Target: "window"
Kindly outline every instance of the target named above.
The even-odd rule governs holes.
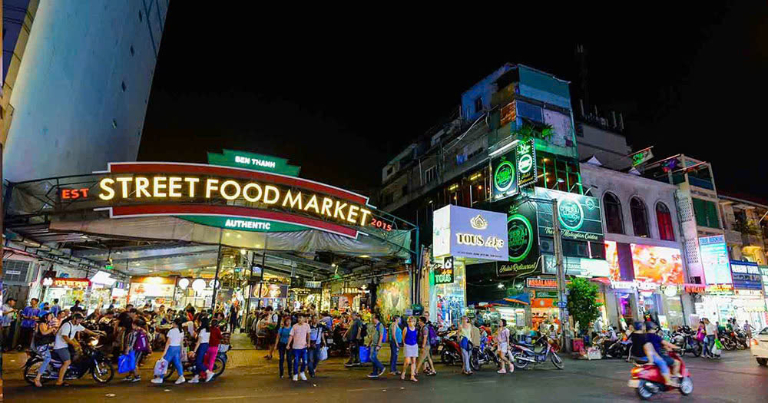
[[[606,193],[603,200],[605,213],[606,229],[608,233],[624,234],[621,204],[618,198],[613,193]]]
[[[475,112],[480,112],[484,109],[482,97],[477,97],[474,102]]]
[[[660,239],[664,240],[673,241],[675,240],[674,232],[670,212],[667,206],[663,203],[659,202],[656,206],[656,214],[658,223]]]
[[[130,52],[131,56],[134,56],[135,52],[134,48],[131,44],[130,48]]]
[[[404,196],[406,196],[408,193],[408,185],[406,184],[402,186],[401,190],[401,194]]]
[[[425,170],[424,175],[424,183],[426,184],[431,182],[436,179],[437,175],[437,172],[436,165]]]
[[[646,207],[642,200],[634,196],[630,201],[630,206],[634,235],[641,237],[650,237],[647,213]]]
[[[386,175],[388,176],[392,174],[393,172],[393,167],[391,166],[387,168]]]
[[[697,225],[710,228],[720,228],[717,207],[714,202],[704,200],[696,198],[692,198]]]

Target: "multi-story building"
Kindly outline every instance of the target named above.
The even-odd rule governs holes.
[[[594,165],[595,160],[599,162],[601,166],[614,170],[624,171],[632,167],[632,162],[629,156],[632,152],[623,133],[624,128],[623,115],[614,111],[610,112],[609,117],[604,117],[598,113],[597,107],[592,114],[582,108],[578,109],[579,113],[575,115],[576,123],[575,131],[578,148],[579,160],[583,162],[591,161]],[[584,102],[580,100],[580,106]]]
[[[5,179],[15,182],[37,178],[79,174],[83,172],[104,170],[110,161],[134,161],[137,156],[153,76],[168,7],[169,0],[155,0],[139,2],[124,0],[110,1],[96,7],[87,2],[41,0],[38,6],[37,1],[10,0],[5,3],[17,5],[16,44],[6,50],[13,51],[4,92],[8,102],[4,106],[5,114],[3,174]]]
[[[549,292],[526,286],[528,277],[554,274],[554,244],[552,236],[552,200],[559,200],[562,212],[582,211],[581,217],[568,217],[573,220],[563,238],[563,249],[569,274],[590,277],[599,275],[608,278],[608,267],[605,260],[599,201],[584,195],[570,98],[569,83],[554,76],[523,65],[506,64],[463,93],[459,111],[409,146],[383,168],[379,204],[385,209],[411,220],[421,227],[422,239],[431,239],[434,211],[448,204],[509,213],[527,224],[525,247],[513,254],[509,263],[500,269],[497,263],[479,265],[468,271],[462,262],[456,262],[456,283],[435,286],[428,302],[423,295],[421,303],[427,307],[436,304],[441,314],[448,308],[479,304],[518,293],[525,293],[534,299],[532,308],[501,307],[496,311],[519,322],[523,316],[527,324],[535,326],[556,313],[555,300]],[[516,161],[519,155],[524,166]]]
[[[693,303],[690,295],[684,292],[683,284],[687,283],[685,261],[682,257],[681,230],[675,199],[676,185],[652,180],[633,173],[624,173],[602,167],[595,162],[581,164],[581,172],[584,187],[589,189],[589,194],[601,200],[607,260],[610,267],[610,283],[600,285],[604,288],[607,315],[610,323],[617,325],[621,317],[628,323],[647,314],[658,317],[663,325],[678,326],[689,324],[688,314],[693,313]]]

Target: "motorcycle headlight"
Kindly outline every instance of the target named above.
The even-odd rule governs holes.
[[[98,343],[98,339],[94,339],[89,342],[90,345],[96,347]]]

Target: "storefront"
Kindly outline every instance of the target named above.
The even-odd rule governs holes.
[[[184,307],[175,299],[176,277],[161,277],[154,276],[150,277],[132,277],[130,283],[128,294],[128,303],[138,307],[142,307],[148,304],[155,306],[164,305],[168,308],[178,309]]]
[[[89,278],[52,278],[44,278],[42,284],[46,289],[42,301],[48,301],[59,300],[59,305],[64,309],[68,309],[75,305],[75,301],[81,301],[81,306],[86,307],[87,298],[91,284]]]
[[[762,274],[756,263],[739,261],[731,261],[730,263],[734,288],[734,298],[732,302],[734,310],[734,316],[739,324],[749,321],[754,327],[760,329],[766,325],[765,316],[766,309],[763,291]]]
[[[496,262],[509,262],[509,248],[506,240],[508,236],[506,214],[448,205],[434,212],[433,241],[434,260],[431,268],[430,281],[430,302],[434,301],[434,309],[430,311],[430,320],[446,326],[457,325],[463,315],[469,313],[474,317],[474,308],[484,306],[489,302],[494,302],[490,293],[483,292],[488,289],[492,292],[497,283],[491,281],[481,284],[483,280],[491,280],[493,276],[488,276],[477,266],[485,266],[488,271],[495,272]],[[503,301],[495,301],[497,305]]]
[[[7,227],[27,239],[54,234],[68,237],[73,251],[95,267],[114,267],[114,271],[133,278],[126,290],[105,284],[95,287],[92,298],[86,298],[87,288],[70,290],[56,286],[50,290],[71,306],[76,298],[102,307],[113,300],[119,305],[163,305],[177,309],[186,306],[225,309],[232,305],[254,308],[258,306],[321,305],[369,310],[375,298],[365,287],[395,273],[409,277],[408,303],[412,301],[411,276],[418,270],[414,225],[371,206],[368,197],[333,186],[299,177],[300,167],[289,164],[287,159],[240,151],[224,150],[208,154],[208,164],[164,162],[142,163],[112,162],[101,172],[20,183],[10,188],[8,223],[15,223],[14,214],[28,219],[44,212],[46,225],[32,234],[22,225]],[[320,287],[298,286],[290,293],[288,284],[267,282],[270,275],[327,283],[341,283],[346,292],[324,293]],[[23,250],[26,245],[10,239],[7,248]]]
[[[622,322],[628,325],[635,321],[642,321],[649,316],[667,330],[689,324],[685,311],[685,299],[690,297],[682,287],[684,280],[683,264],[680,250],[676,248],[630,243],[621,243],[613,241],[605,241],[606,257],[610,271],[611,285],[607,295],[613,301],[607,301],[609,321],[613,324]]]

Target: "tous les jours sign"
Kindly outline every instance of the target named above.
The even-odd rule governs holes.
[[[435,256],[448,256],[463,257],[494,261],[508,261],[508,249],[505,241],[507,233],[506,214],[466,208],[452,205],[436,210],[434,214],[433,241]]]

